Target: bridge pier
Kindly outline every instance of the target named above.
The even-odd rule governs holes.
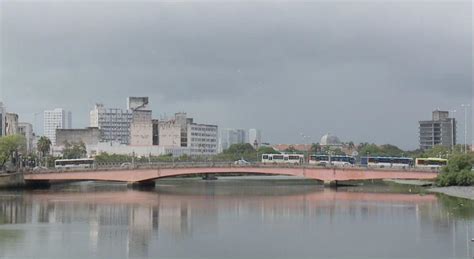
[[[144,182],[129,182],[127,183],[127,187],[134,189],[145,188],[154,188],[155,186],[155,181],[146,181]]]
[[[41,180],[37,181],[25,181],[25,188],[38,189],[47,189],[51,187],[51,182],[48,180]]]
[[[325,180],[324,182],[324,186],[326,187],[333,188],[337,188],[338,184],[338,181],[336,180]]]

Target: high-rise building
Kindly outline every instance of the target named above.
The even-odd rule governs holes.
[[[424,150],[432,148],[437,145],[441,145],[447,147],[453,147],[456,143],[456,122],[455,118],[449,118],[449,111],[443,111],[435,110],[432,114],[432,120],[424,121],[419,121],[419,134],[420,148]]]
[[[19,118],[18,114],[12,113],[6,113],[5,120],[5,136],[18,134]]]
[[[256,148],[258,148],[262,143],[262,134],[261,130],[257,129],[249,129],[248,138],[248,142]]]
[[[29,123],[21,122],[18,125],[18,134],[22,135],[25,137],[26,143],[27,152],[31,152],[35,149],[34,148],[33,144],[35,136],[33,132],[33,125]]]
[[[132,112],[132,121],[130,127],[130,145],[137,146],[149,146],[153,145],[153,135],[152,112],[149,106],[149,101],[148,97],[127,97],[127,106],[128,110]]]
[[[0,136],[5,136],[5,132],[6,126],[5,128],[6,118],[6,109],[3,104],[4,103],[0,102]]]
[[[220,153],[229,148],[231,145],[238,144],[246,143],[246,130],[242,129],[239,129],[228,128],[220,130],[219,135],[219,153]]]
[[[105,108],[103,104],[96,104],[93,110],[90,111],[90,127],[95,127],[99,128],[101,133],[100,138],[100,142],[116,142],[128,145],[130,142],[130,129],[133,117],[132,111],[119,109],[120,108]]]
[[[61,108],[57,108],[53,110],[48,110],[44,111],[44,136],[48,137],[51,141],[53,146],[56,145],[56,129],[70,129],[72,126],[72,113]]]

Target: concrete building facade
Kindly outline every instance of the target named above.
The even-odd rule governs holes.
[[[57,154],[61,154],[66,142],[71,144],[74,143],[84,143],[86,147],[88,156],[92,156],[98,153],[96,152],[100,138],[100,132],[99,128],[95,127],[90,127],[82,129],[56,129],[56,144],[53,148],[53,153]]]
[[[432,120],[419,121],[419,135],[420,149],[424,150],[432,148],[437,145],[441,145],[450,148],[456,145],[456,127],[457,127],[455,118],[449,118],[449,111],[443,111],[435,110],[432,114]]]
[[[26,143],[27,152],[29,153],[34,151],[35,149],[34,143],[35,135],[33,131],[33,125],[29,123],[21,122],[19,123],[18,124],[18,134],[19,134],[25,137]]]
[[[127,97],[127,109],[132,112],[132,120],[130,128],[130,145],[135,146],[153,146],[153,135],[152,112],[149,106],[149,97]]]
[[[55,108],[57,109],[44,111],[44,135],[51,140],[53,146],[56,145],[56,129],[70,129],[72,125],[72,116],[71,112],[69,112],[61,108]]]
[[[95,127],[89,127],[82,129],[57,129],[56,132],[57,145],[60,146],[64,145],[66,142],[71,143],[78,143],[82,142],[87,145],[97,146],[100,138],[100,130]]]
[[[18,114],[12,113],[6,113],[5,120],[5,134],[6,136],[11,135],[19,134],[18,128],[19,126],[19,118]]]
[[[218,127],[215,125],[202,124],[194,123],[193,118],[187,118],[186,113],[176,113],[173,119],[165,121],[160,121],[158,125],[159,145],[165,147],[174,147],[189,148],[189,155],[204,156],[213,155],[217,154],[218,148]]]
[[[159,120],[155,120],[157,119],[153,120],[152,121],[152,145],[155,146],[159,145]]]
[[[101,133],[100,138],[100,142],[117,142],[128,145],[130,142],[130,132],[131,124],[133,119],[133,115],[131,111],[127,110],[123,110],[118,108],[105,108],[103,104],[96,104],[93,110],[90,111],[90,127],[94,127],[99,128]]]
[[[125,145],[115,142],[99,142],[99,143],[95,152],[96,154],[105,153],[111,154],[130,155],[140,156],[147,157],[151,155],[153,156],[157,156],[170,154],[174,156],[174,157],[178,157],[184,155],[190,155],[190,149],[186,147],[156,146],[135,146]]]

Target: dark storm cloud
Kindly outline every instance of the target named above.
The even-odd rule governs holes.
[[[224,127],[258,127],[263,129],[268,140],[274,142],[299,142],[300,132],[313,136],[313,141],[326,132],[333,132],[345,140],[389,142],[412,148],[416,146],[417,120],[430,117],[430,110],[437,107],[451,109],[472,99],[472,27],[471,2],[417,2],[405,1],[335,3],[337,2],[229,2],[221,3],[181,2],[175,3],[135,2],[35,2],[2,2],[1,23],[2,35],[2,76],[3,98],[11,110],[18,110],[26,119],[39,110],[59,106],[72,109],[76,126],[86,126],[88,109],[96,102],[103,102],[110,106],[123,106],[127,95],[150,95],[156,115],[186,110],[200,121],[217,123]]]

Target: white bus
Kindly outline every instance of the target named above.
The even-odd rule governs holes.
[[[343,155],[340,155],[336,156],[330,156],[330,164],[337,167],[345,167],[354,166],[355,164],[355,158],[351,156]]]
[[[420,168],[425,168],[438,169],[448,164],[448,160],[447,159],[437,158],[416,158],[415,163],[415,167]]]
[[[61,159],[55,161],[55,168],[60,169],[80,168],[93,168],[94,166],[95,160],[93,159]]]
[[[311,155],[310,157],[309,164],[320,166],[326,166],[330,164],[330,159],[329,155]]]
[[[404,157],[362,157],[361,160],[361,165],[363,166],[375,168],[409,168],[413,166],[413,160],[412,158]]]
[[[304,155],[296,154],[263,154],[262,157],[262,163],[281,164],[303,164],[304,162]]]
[[[354,166],[355,162],[355,158],[351,156],[341,155],[332,156],[328,155],[311,155],[310,157],[309,164],[312,164],[320,166],[328,166],[330,165],[338,167],[343,167]]]

